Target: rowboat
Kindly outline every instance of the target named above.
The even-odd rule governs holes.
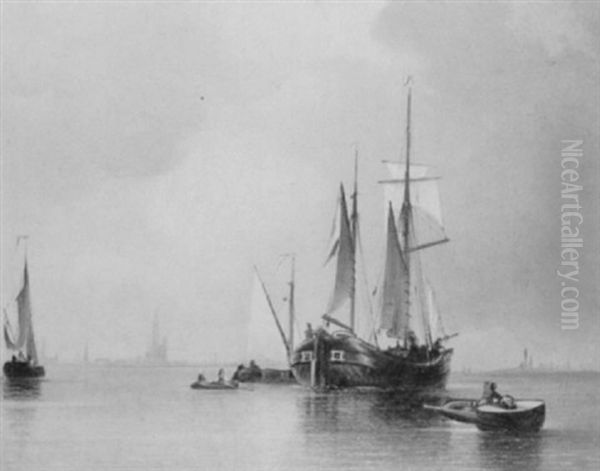
[[[441,406],[424,405],[424,408],[436,411],[446,417],[456,421],[475,424],[482,431],[506,430],[511,431],[539,431],[543,426],[545,419],[545,401],[537,399],[520,399],[514,401],[514,408],[506,408],[496,404],[480,404],[475,400],[452,400]]]
[[[200,381],[196,381],[189,386],[193,389],[219,390],[234,390],[238,388],[238,382],[214,382]]]

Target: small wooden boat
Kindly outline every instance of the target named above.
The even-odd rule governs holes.
[[[238,382],[216,382],[200,381],[196,381],[189,386],[193,389],[220,390],[233,390],[238,389]]]
[[[13,360],[5,363],[3,367],[4,376],[10,379],[27,378],[39,378],[45,376],[45,370],[43,366],[34,364],[28,361]]]
[[[545,422],[545,404],[543,400],[535,399],[514,400],[514,408],[508,408],[495,404],[480,404],[475,400],[452,400],[441,406],[424,405],[425,409],[434,410],[451,419],[461,422],[474,424],[482,431],[504,430],[513,431],[539,431]]]

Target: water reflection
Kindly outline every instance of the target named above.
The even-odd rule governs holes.
[[[542,469],[543,459],[543,453],[546,433],[543,431],[539,433],[518,434],[506,432],[482,432],[477,435],[478,439],[478,454],[480,461],[480,469],[486,469],[512,470],[517,469],[535,470]]]
[[[304,437],[304,445],[319,457],[321,466],[336,469],[353,468],[357,462],[366,463],[374,469],[396,469],[400,461],[411,469],[423,469],[443,461],[450,451],[450,442],[451,432],[446,422],[431,411],[423,409],[422,404],[425,399],[420,396],[410,396],[379,392],[358,392],[354,391],[323,394],[308,393],[297,401],[301,422],[301,431]],[[334,457],[330,452],[331,448],[337,450]]]
[[[423,408],[423,404],[436,404],[440,402],[440,396],[436,395],[416,393],[382,392],[374,396],[371,410],[374,416],[385,422],[396,426],[409,427],[422,427],[442,426],[447,423],[434,411],[428,410]]]
[[[333,432],[338,428],[343,428],[344,422],[356,420],[374,422],[378,425],[384,424],[388,426],[413,428],[418,427],[445,426],[446,422],[437,413],[423,408],[424,403],[438,403],[440,398],[433,398],[429,395],[417,394],[404,394],[393,392],[370,391],[366,392],[354,391],[343,391],[345,392],[322,393],[309,393],[298,400],[306,421],[310,426]]]
[[[3,383],[3,398],[6,400],[25,400],[38,399],[41,394],[41,385],[42,381],[38,378],[4,378]]]

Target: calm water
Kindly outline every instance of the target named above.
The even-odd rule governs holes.
[[[521,397],[543,397],[547,403],[546,425],[540,433],[520,436],[480,432],[468,425],[448,421],[387,394],[347,393],[316,394],[296,386],[259,386],[237,391],[199,391],[188,388],[199,371],[195,368],[116,368],[48,366],[46,379],[35,387],[19,390],[3,382],[1,470],[12,470],[289,470],[418,470],[425,469],[464,470],[472,469],[521,470],[600,469],[600,376],[582,373],[523,376],[494,376],[500,390]],[[449,395],[478,397],[484,377],[455,375],[450,380]]]

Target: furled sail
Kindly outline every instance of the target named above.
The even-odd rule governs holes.
[[[438,178],[428,176],[429,167],[421,165],[411,165],[409,170],[410,174],[410,191],[413,228],[417,245],[411,247],[411,250],[417,250],[448,241],[444,228],[437,182]],[[383,181],[386,204],[390,201],[399,208],[403,201],[405,181],[404,176],[405,164],[400,162],[386,162],[389,171],[392,178]]]
[[[388,211],[387,238],[386,257],[381,299],[380,328],[386,331],[389,337],[402,338],[406,335],[409,322],[409,306],[408,302],[409,278],[408,267],[402,253],[391,202]]]
[[[337,259],[335,283],[334,289],[327,308],[327,313],[331,313],[341,307],[350,299],[353,287],[355,265],[354,260],[354,245],[344,190],[343,185],[341,186],[340,207],[340,214],[339,235],[332,250],[331,255],[337,254]]]

